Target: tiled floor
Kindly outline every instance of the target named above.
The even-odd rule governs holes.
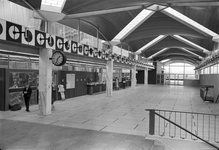
[[[140,85],[134,91],[130,88],[123,90],[115,91],[111,98],[105,96],[105,93],[85,96],[55,102],[55,109],[52,113],[52,115],[46,116],[39,116],[38,106],[30,106],[30,113],[25,112],[24,109],[14,112],[9,111],[5,112],[0,112],[0,129],[1,133],[0,138],[4,138],[3,142],[8,143],[4,146],[9,146],[11,139],[4,139],[10,136],[6,136],[7,132],[2,131],[6,129],[11,130],[8,126],[8,122],[12,122],[14,129],[23,131],[30,130],[28,131],[36,130],[42,126],[42,129],[47,128],[49,133],[54,130],[61,130],[68,129],[65,134],[68,134],[69,129],[76,131],[76,128],[81,129],[85,129],[99,131],[105,131],[102,133],[116,133],[127,134],[139,137],[139,136],[143,137],[148,134],[149,127],[148,126],[149,122],[148,118],[149,114],[145,109],[157,109],[179,111],[210,113],[219,114],[219,105],[217,104],[207,103],[203,102],[199,96],[199,89],[197,88],[178,86],[166,86],[150,85],[146,86]],[[47,142],[57,139],[51,139],[47,132],[45,133],[41,131],[38,133],[34,132],[36,140],[40,143],[46,144],[47,149],[50,149]],[[29,141],[25,138],[26,134],[16,135],[15,140],[18,135],[21,140],[17,141],[19,146],[25,146]],[[63,141],[69,144],[69,140],[75,136],[63,138],[57,135],[58,141],[61,142]],[[100,149],[108,146],[105,144],[97,142],[93,147],[100,147]],[[122,145],[127,146],[130,141],[123,141]],[[13,142],[12,150],[16,146]],[[27,136],[32,136],[29,132]],[[43,137],[43,139],[36,139],[40,137]],[[75,144],[70,143],[70,147]],[[23,128],[22,124],[26,123]],[[17,123],[19,127],[15,127]],[[103,132],[98,132],[96,133],[100,134]],[[24,137],[25,141],[21,141]],[[58,147],[57,145],[52,148]],[[52,131],[49,131],[51,127]],[[30,142],[34,142],[31,139]],[[45,139],[48,141],[43,141]]]

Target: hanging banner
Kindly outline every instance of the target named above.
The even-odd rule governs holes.
[[[83,47],[84,55],[87,56],[89,55],[89,46],[84,44]]]
[[[106,61],[106,51],[102,50],[102,59],[105,59]]]
[[[0,19],[0,39],[2,40],[6,40],[6,21]]]
[[[67,39],[64,39],[64,52],[71,53],[71,41]]]
[[[90,57],[94,57],[93,53],[94,51],[93,47],[90,46],[89,48],[89,52],[88,56]]]
[[[22,26],[17,24],[13,23],[7,21],[6,24],[6,32],[7,30],[6,35],[6,40],[9,41],[14,42],[21,43],[21,42]]]
[[[78,44],[77,50],[79,51],[77,51],[78,53],[76,54],[83,55],[83,45],[79,43]]]
[[[46,33],[36,30],[35,31],[35,46],[45,48],[46,46]]]
[[[102,58],[102,50],[100,49],[98,49],[98,54],[97,58],[100,59]]]
[[[56,36],[56,50],[64,51],[62,50],[64,50],[64,44],[65,46],[64,39],[64,38]]]
[[[96,48],[94,48],[94,50],[93,54],[96,59],[98,56],[98,49]]]
[[[55,36],[54,35],[46,34],[46,40],[47,38],[46,43],[46,48],[51,49],[55,49]]]
[[[71,43],[71,52],[77,54],[78,49],[78,45],[77,42],[73,41],[71,41],[72,45]]]
[[[35,30],[33,29],[29,29],[22,26],[22,32],[25,34],[22,34],[22,44],[25,44],[34,46],[35,44]]]

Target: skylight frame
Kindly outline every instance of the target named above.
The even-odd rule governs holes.
[[[142,47],[140,49],[135,52],[137,53],[141,53],[143,51],[147,50],[149,48],[162,40],[168,36],[165,35],[160,35],[154,39]]]
[[[185,48],[180,48],[180,49],[193,55],[198,57],[200,59],[205,59],[203,57],[190,51]]]
[[[195,28],[207,34],[208,35],[210,35],[212,37],[218,36],[218,34],[212,31],[200,24],[186,16],[181,13],[170,7],[164,9],[160,12],[164,12],[162,13],[166,14],[175,19],[176,18],[177,18],[182,21],[188,24],[194,28]]]
[[[127,37],[128,35],[138,27],[146,20],[155,13],[154,11],[143,9],[138,15],[123,28],[112,40],[113,41],[120,41]]]
[[[203,51],[203,53],[204,53],[208,54],[210,51],[192,42],[178,35],[173,35],[174,38],[181,41],[182,42],[186,43],[187,44],[191,45],[191,46]]]

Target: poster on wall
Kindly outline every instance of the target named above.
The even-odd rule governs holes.
[[[66,89],[70,89],[75,88],[75,74],[66,74]]]

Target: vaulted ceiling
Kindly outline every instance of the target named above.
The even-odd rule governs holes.
[[[219,0],[66,0],[65,4],[63,7],[62,11],[66,16],[62,19],[59,22],[70,27],[77,28],[79,19],[81,25],[80,30],[91,35],[96,36],[97,34],[97,28],[100,32],[99,38],[109,41],[112,41],[121,31],[125,27],[144,9],[153,11],[152,15],[146,19],[134,29],[125,37],[120,40],[118,46],[121,46],[134,52],[138,52],[143,47],[155,39],[160,35],[165,35],[165,38],[140,51],[140,55],[156,60],[161,60],[169,58],[182,60],[185,59],[195,64],[202,59],[201,58],[206,56],[206,50],[211,52],[214,46],[214,41],[212,41],[213,36],[202,29],[198,27],[200,25],[216,34],[216,36],[219,32]],[[41,0],[10,0],[13,2],[28,8],[39,10],[41,5]],[[186,21],[181,19],[181,18],[168,13],[166,8],[170,8],[187,17],[196,22],[198,26],[191,25]],[[177,35],[189,42],[175,38],[174,35]],[[163,48],[168,48],[163,52],[159,53]],[[154,55],[154,58],[150,57]]]

